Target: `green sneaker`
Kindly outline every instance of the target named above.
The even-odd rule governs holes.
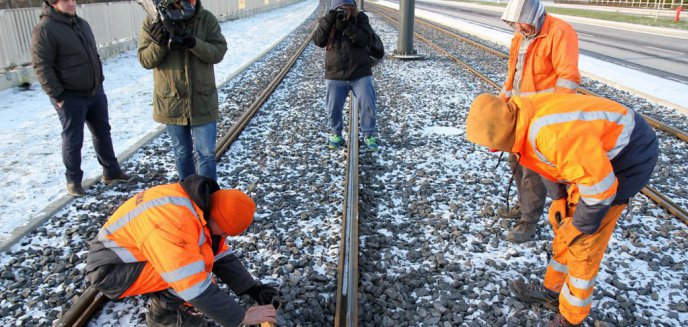
[[[344,146],[345,143],[341,136],[335,134],[331,136],[329,143],[329,148],[331,149],[335,149],[338,147]]]
[[[375,152],[379,150],[379,148],[377,144],[376,145],[376,140],[374,136],[372,136],[365,138],[364,141],[367,146],[369,150]]]

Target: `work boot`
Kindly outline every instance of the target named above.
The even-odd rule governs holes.
[[[104,174],[101,179],[101,181],[107,185],[109,185],[115,183],[124,182],[126,183],[134,181],[137,177],[135,175],[131,175],[121,172],[119,173],[121,174],[114,176],[110,177]]]
[[[561,313],[558,313],[553,321],[550,326],[553,327],[568,327],[581,326],[581,324],[573,324],[568,321]]]
[[[207,327],[207,324],[203,318],[192,314],[183,309],[180,302],[167,302],[152,296],[149,305],[149,310],[146,314],[145,318],[147,326],[152,327]]]
[[[335,134],[334,133],[331,137],[328,145],[330,149],[337,149],[335,148],[341,147],[345,145],[345,141],[342,139],[341,135]]]
[[[555,311],[558,311],[559,303],[558,299],[559,293],[550,290],[539,284],[526,283],[520,280],[512,280],[509,287],[513,296],[514,296],[523,302],[537,304],[541,304],[548,309]]]
[[[85,192],[83,188],[81,183],[67,183],[67,192],[71,195],[75,197],[80,197],[85,195]]]
[[[538,226],[534,223],[525,221],[519,221],[511,231],[506,235],[506,240],[513,243],[522,243],[531,240],[535,234]]]
[[[520,218],[521,214],[520,209],[518,206],[513,206],[509,208],[508,207],[504,205],[505,206],[501,206],[497,209],[496,213],[498,217],[511,219]]]

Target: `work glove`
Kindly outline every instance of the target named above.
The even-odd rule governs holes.
[[[326,23],[329,25],[327,26],[332,26],[335,24],[336,20],[336,14],[337,16],[336,10],[331,10],[324,16]]]
[[[335,29],[339,31],[343,31],[347,28],[348,28],[350,24],[349,20],[337,20],[335,24]]]
[[[170,39],[170,35],[168,31],[163,26],[162,22],[159,21],[151,25],[148,33],[152,40],[158,45],[162,46],[166,46]]]
[[[279,293],[274,287],[267,285],[260,284],[256,284],[251,287],[243,293],[248,295],[255,301],[260,305],[264,305],[271,304],[277,309],[281,304],[278,298]]]
[[[196,39],[193,35],[184,34],[180,35],[173,35],[169,42],[169,47],[171,50],[178,49],[190,49],[196,46]]]
[[[554,200],[550,206],[549,210],[548,219],[550,223],[554,229],[558,228],[562,221],[564,219],[568,216],[567,213],[567,209],[568,205],[566,197]]]
[[[573,217],[568,217],[563,219],[559,225],[556,229],[555,234],[555,242],[560,242],[567,247],[572,245],[578,238],[584,234],[576,228],[573,224]]]

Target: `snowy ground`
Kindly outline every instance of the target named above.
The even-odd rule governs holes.
[[[7,240],[16,228],[25,224],[27,220],[53,201],[66,194],[63,166],[61,156],[61,124],[47,97],[38,84],[34,83],[26,90],[15,88],[0,92],[0,113],[3,117],[0,126],[0,243]],[[152,118],[152,72],[142,68],[136,57],[136,51],[132,50],[104,62],[105,89],[108,96],[110,120],[113,141],[116,153],[121,153],[159,125]],[[223,85],[229,76],[279,41],[311,14],[318,4],[316,0],[308,0],[266,13],[221,24],[229,49],[223,61],[215,66],[216,83]],[[84,179],[93,178],[102,173],[95,156],[87,128],[82,152]]]
[[[472,98],[493,89],[430,48],[418,44],[418,49],[429,57],[419,62],[384,61],[374,72],[378,99],[378,124],[381,153],[361,153],[361,185],[360,325],[370,326],[528,326],[544,326],[554,314],[538,306],[525,305],[510,297],[505,282],[514,277],[538,281],[544,272],[552,235],[543,218],[536,240],[516,246],[502,239],[514,221],[497,217],[494,210],[503,203],[508,177],[505,163],[496,168],[496,155],[465,141],[463,123]],[[326,149],[327,128],[324,111],[323,50],[311,45],[280,87],[218,165],[220,186],[247,189],[249,184],[257,184],[252,194],[258,205],[255,222],[245,234],[229,241],[255,277],[278,286],[285,301],[279,326],[332,326],[345,153]],[[164,135],[136,153],[126,165],[146,182],[108,187],[98,183],[88,196],[72,202],[40,228],[0,256],[0,325],[49,325],[68,300],[85,289],[84,272],[87,243],[117,205],[150,183],[169,182],[174,176],[169,141]],[[633,216],[621,218],[598,276],[593,312],[587,323],[599,325],[651,325],[684,326],[688,323],[686,264],[688,244],[685,226],[642,196],[634,205]],[[109,303],[91,326],[140,326],[145,312],[144,299],[140,297]],[[221,89],[223,119],[256,96],[246,85],[270,68],[258,65]],[[396,30],[378,17],[370,16],[388,51],[394,48]],[[274,53],[295,48],[296,39]],[[265,27],[267,20],[255,24]],[[311,13],[304,7],[304,17]]]

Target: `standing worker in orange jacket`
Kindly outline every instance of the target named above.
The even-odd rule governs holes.
[[[516,30],[511,43],[507,77],[500,95],[501,100],[507,101],[514,95],[525,96],[544,93],[568,93],[575,94],[580,81],[580,74],[578,68],[578,60],[579,52],[576,32],[570,25],[563,21],[546,14],[544,7],[538,0],[510,0],[501,18]],[[537,223],[544,209],[546,190],[540,176],[535,172],[517,165],[515,157],[511,155],[508,160],[513,173],[520,200],[521,217],[514,229],[509,232],[506,240],[517,243],[525,242],[533,237],[536,231]]]
[[[148,326],[184,326],[206,326],[205,320],[184,310],[182,305],[185,301],[223,326],[235,326],[241,323],[251,325],[267,322],[275,322],[276,312],[271,304],[278,292],[273,288],[256,282],[226,244],[226,236],[236,236],[245,231],[252,222],[256,204],[246,195],[238,190],[221,190],[213,179],[193,174],[181,183],[156,186],[139,193],[119,207],[100,230],[96,239],[92,242],[87,261],[87,276],[96,288],[112,300],[142,294],[151,294],[151,300],[146,318]],[[228,285],[235,294],[248,294],[261,305],[244,310],[231,295],[219,289],[212,276],[211,272]]]
[[[543,285],[529,284],[516,279],[510,285],[512,292],[523,301],[542,304],[560,310],[553,326],[567,326],[581,324],[590,311],[596,275],[609,240],[619,217],[631,198],[648,182],[658,157],[658,145],[655,133],[639,114],[609,99],[573,94],[545,94],[526,97],[513,96],[507,104],[494,95],[482,94],[473,101],[467,120],[466,134],[469,141],[492,148],[516,154],[520,164],[539,173],[553,183],[548,184],[548,192],[553,201],[548,217],[554,231],[553,254],[546,273]],[[581,199],[575,207],[568,204],[565,184],[576,184]]]

